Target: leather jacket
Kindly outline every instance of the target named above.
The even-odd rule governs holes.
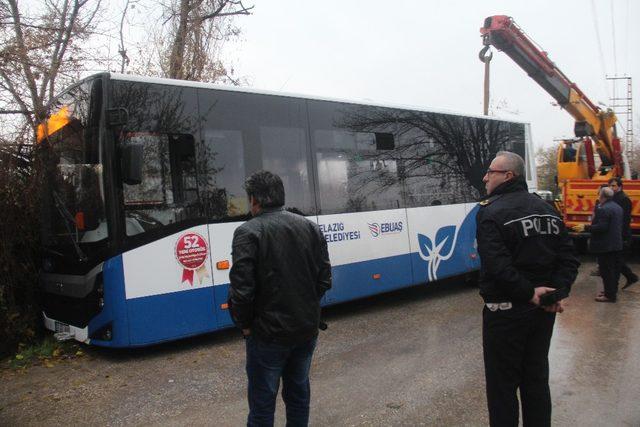
[[[326,242],[318,226],[304,217],[279,208],[263,208],[260,213],[236,229],[233,236],[232,263],[230,274],[229,306],[233,322],[241,329],[251,329],[251,333],[266,341],[290,344],[303,342],[317,336],[320,319],[320,301],[325,292],[331,288],[331,269]]]

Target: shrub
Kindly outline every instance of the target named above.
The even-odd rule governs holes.
[[[15,351],[19,343],[27,343],[33,341],[42,330],[37,299],[37,285],[40,254],[40,228],[38,210],[38,189],[31,145],[14,145],[2,144],[0,148],[0,333],[0,355],[4,355]]]

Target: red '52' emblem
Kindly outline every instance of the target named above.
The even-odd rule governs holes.
[[[175,254],[177,260],[183,268],[182,283],[187,282],[193,286],[193,281],[194,271],[196,272],[200,283],[208,275],[206,267],[206,262],[208,255],[208,246],[206,240],[200,235],[196,233],[186,233],[179,237],[175,247]]]

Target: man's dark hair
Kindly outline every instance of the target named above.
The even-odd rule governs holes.
[[[615,182],[617,183],[618,187],[622,188],[623,186],[623,182],[621,177],[613,177],[608,180],[608,184]]]
[[[285,201],[285,195],[283,183],[280,177],[277,175],[267,171],[257,171],[246,179],[244,186],[248,196],[253,196],[256,201],[264,208],[271,207],[279,207],[284,205]]]

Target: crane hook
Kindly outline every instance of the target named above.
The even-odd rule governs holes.
[[[489,52],[487,56],[486,52],[490,50],[490,45],[487,45],[483,47],[479,53],[479,58],[481,62],[487,63],[491,60],[493,56],[493,52]]]

